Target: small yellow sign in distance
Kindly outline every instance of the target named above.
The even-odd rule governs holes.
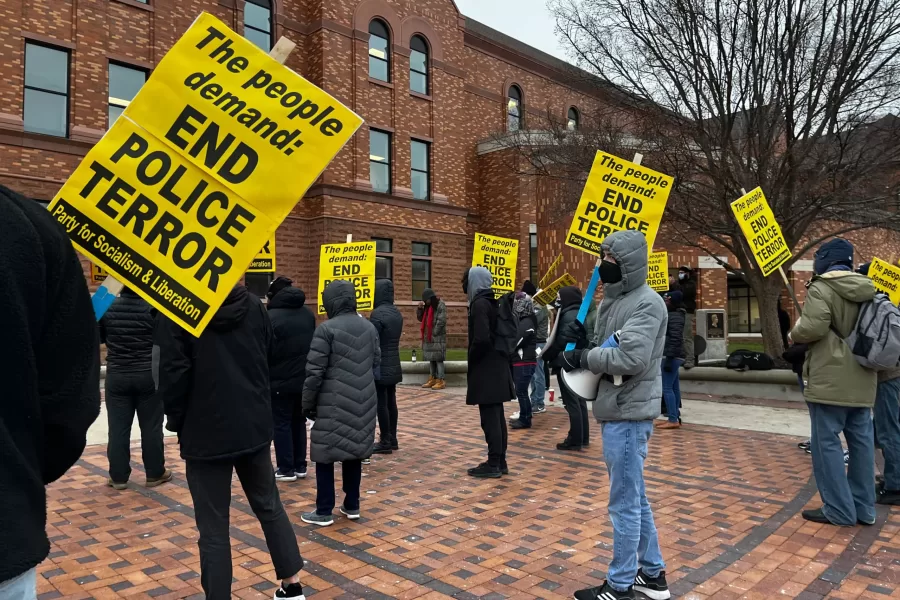
[[[473,251],[472,266],[476,267],[480,266],[487,268],[491,272],[493,279],[493,289],[497,295],[515,290],[516,269],[518,253],[518,240],[476,233]]]
[[[566,273],[550,284],[534,297],[534,303],[543,306],[549,305],[554,302],[561,288],[578,284],[573,276],[568,273]]]
[[[650,287],[656,291],[661,292],[665,292],[669,290],[669,284],[668,259],[666,250],[658,252],[650,252],[648,259],[648,277],[647,282]]]
[[[318,298],[318,314],[326,314],[326,310],[323,304],[323,293],[329,282],[341,280],[348,281],[354,284],[355,288],[358,311],[371,311],[374,307],[376,248],[376,242],[371,241],[336,244],[322,245],[320,253]]]

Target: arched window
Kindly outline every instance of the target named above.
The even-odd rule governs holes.
[[[380,20],[376,19],[370,22],[369,31],[370,35],[369,42],[369,77],[387,82],[390,82],[390,35],[386,24]]]
[[[244,37],[266,52],[270,51],[272,47],[272,8],[270,0],[247,0],[245,4],[244,15]]]
[[[411,52],[410,57],[410,90],[418,93],[427,95],[429,92],[429,52],[427,43],[423,37],[416,35],[411,38],[410,45]]]
[[[578,129],[579,125],[579,113],[577,109],[571,106],[568,111],[567,126],[567,130],[574,131]]]
[[[507,113],[508,117],[508,131],[517,131],[521,128],[522,122],[522,95],[521,90],[514,85],[509,88],[508,93]]]

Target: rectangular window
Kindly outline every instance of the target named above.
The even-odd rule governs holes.
[[[110,128],[132,100],[146,81],[146,72],[140,69],[128,67],[113,63],[108,64],[108,86],[109,90],[108,107],[108,124]]]
[[[390,193],[391,187],[391,134],[386,132],[370,129],[370,180],[374,191],[381,193]]]
[[[411,185],[414,198],[421,200],[428,200],[430,197],[430,144],[412,139],[411,144]]]
[[[376,243],[376,266],[375,271],[376,279],[393,279],[393,264],[392,243],[392,239],[372,238]]]
[[[747,284],[737,277],[728,277],[728,304],[729,334],[750,333],[761,333],[762,329],[757,298],[752,290]]]
[[[424,290],[431,287],[432,264],[431,253],[431,244],[419,242],[412,242],[412,253],[413,257],[412,264],[412,300],[421,300]]]
[[[264,298],[273,279],[273,273],[245,273],[245,285],[251,293],[260,298]]]
[[[530,257],[530,280],[537,286],[540,275],[538,271],[538,248],[537,227],[535,224],[529,225]]]
[[[68,138],[69,84],[69,55],[67,51],[26,42],[25,53],[24,118],[24,131]]]
[[[245,3],[244,14],[244,37],[264,51],[269,53],[272,45],[271,22],[271,9],[268,0],[249,0]]]

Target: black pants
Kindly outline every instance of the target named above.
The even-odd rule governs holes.
[[[570,423],[570,428],[567,437],[569,444],[577,446],[582,446],[589,443],[590,431],[590,423],[587,406],[586,402],[574,397],[560,382],[559,387],[564,407],[568,415]]]
[[[148,480],[161,477],[165,471],[165,461],[163,441],[163,428],[164,407],[161,399],[156,396],[151,371],[124,373],[109,368],[106,380],[106,405],[108,420],[108,456],[110,476],[114,482],[123,483],[128,481],[131,473],[130,460],[130,436],[135,413],[137,413],[141,434],[142,460]]]
[[[380,442],[383,444],[397,445],[397,426],[398,412],[396,396],[396,385],[380,385],[376,383],[377,401],[377,416],[380,433]]]
[[[506,456],[508,440],[508,431],[502,403],[479,405],[481,424],[488,447],[488,465],[500,467],[506,464]]]
[[[316,463],[316,482],[317,486],[316,511],[318,515],[331,515],[335,506],[335,490],[334,463]],[[362,473],[362,460],[351,460],[341,463],[343,490],[345,495],[344,506],[348,509],[359,510],[360,500],[360,489]]]
[[[283,474],[290,474],[296,472],[305,472],[307,467],[306,453],[307,449],[307,432],[305,419],[302,415],[302,394],[292,394],[277,392],[271,392],[274,427],[274,443],[277,468]]]
[[[231,598],[232,566],[229,524],[229,512],[232,488],[232,470],[236,471],[245,495],[254,513],[261,524],[277,577],[282,580],[291,577],[302,569],[303,562],[291,524],[281,502],[275,480],[270,455],[269,445],[253,453],[230,459],[211,461],[186,460],[186,475],[194,505],[196,523],[200,534],[199,547],[201,566],[201,584],[208,600],[227,600]]]

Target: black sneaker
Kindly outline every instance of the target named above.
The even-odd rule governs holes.
[[[468,470],[469,475],[476,478],[497,478],[501,477],[502,473],[499,467],[492,466],[487,463],[483,463],[477,467]]]
[[[389,443],[382,442],[378,442],[374,444],[373,451],[374,454],[392,454],[392,449]]]
[[[399,450],[399,447],[398,442],[395,438],[391,443],[391,449],[394,450]]]
[[[284,588],[284,584],[277,589],[274,595],[274,600],[289,598],[295,600],[305,600],[305,596],[303,593],[302,585],[299,583],[293,583]]]
[[[804,441],[797,444],[799,449],[803,450],[807,450],[811,445],[811,441],[812,440],[808,439]]]
[[[900,491],[891,491],[882,489],[880,493],[878,494],[876,502],[879,504],[886,505],[900,506]]]
[[[531,424],[527,422],[527,424],[519,419],[511,421],[509,425],[511,429],[517,430],[520,429],[527,429],[531,428]]]
[[[501,466],[501,474],[504,475],[509,475],[509,469],[507,464],[505,460]]]
[[[576,600],[636,600],[633,587],[625,592],[621,592],[613,588],[607,581],[602,586],[584,589],[575,592],[574,596]]]
[[[634,582],[634,590],[643,594],[652,600],[667,600],[672,597],[668,588],[665,575],[665,571],[661,571],[657,577],[653,578],[649,577],[640,568]]]
[[[561,443],[557,443],[556,447],[558,450],[571,451],[579,451],[583,448],[581,445],[572,445],[567,439]]]

